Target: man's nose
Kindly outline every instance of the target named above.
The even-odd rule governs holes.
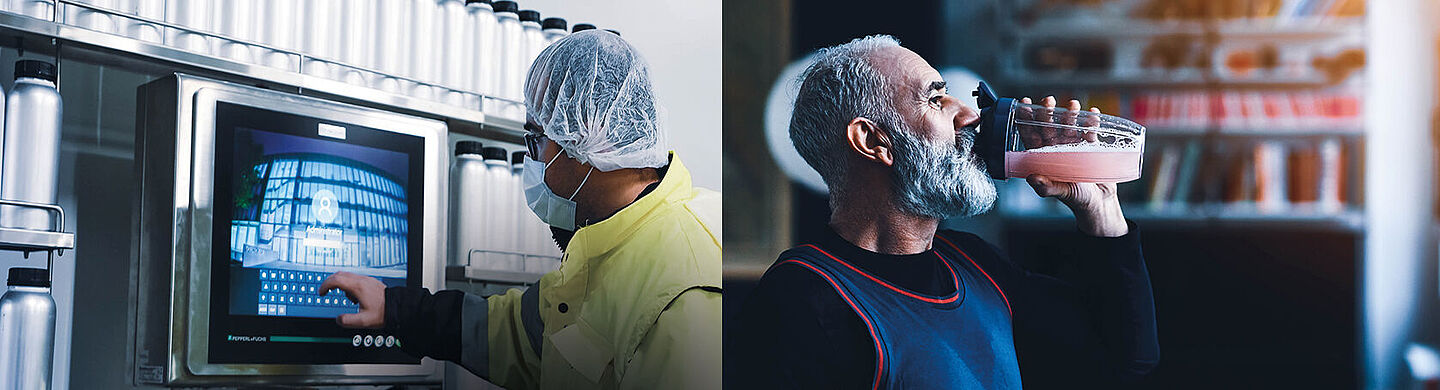
[[[959,107],[954,118],[954,125],[957,129],[971,124],[975,121],[979,119],[979,112],[974,108],[961,104],[957,104]]]

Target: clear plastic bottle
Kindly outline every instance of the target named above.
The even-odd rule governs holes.
[[[15,64],[15,83],[5,100],[3,162],[0,166],[0,199],[16,200],[55,205],[57,199],[62,109],[61,97],[56,88],[56,67],[48,62],[33,60],[21,60]],[[0,226],[39,230],[52,230],[53,216],[48,211],[10,206],[0,206]]]
[[[486,184],[490,191],[486,204],[488,218],[485,223],[492,227],[489,231],[486,249],[508,252],[514,252],[515,248],[510,247],[515,230],[508,228],[514,226],[510,205],[518,191],[511,183],[512,169],[508,160],[508,154],[505,149],[497,147],[485,147],[483,153],[488,171]],[[487,263],[491,269],[514,271],[523,271],[523,264],[518,256],[503,254],[489,254]]]
[[[543,48],[548,45],[540,25],[541,15],[538,11],[530,10],[521,10],[518,15],[521,22],[522,32],[524,39],[524,60],[522,63],[522,84],[523,82],[523,75],[527,73],[530,66]]]
[[[488,168],[481,155],[483,147],[482,143],[475,141],[458,141],[455,146],[455,158],[451,173],[451,246],[449,264],[455,266],[468,266],[470,257],[469,253],[471,249],[484,249],[484,240],[488,236],[486,214],[489,187],[486,182],[489,178]]]
[[[1011,98],[1000,98],[982,81],[974,94],[978,99],[982,115],[976,126],[974,153],[983,158],[992,177],[999,179],[1010,177],[1024,178],[1032,174],[1045,175],[1055,180],[1069,182],[1100,182],[1117,183],[1140,178],[1146,128],[1127,119],[1088,111],[1070,111],[1064,108],[1049,108],[1039,105],[1021,103]]]
[[[0,298],[0,388],[22,390],[43,390],[51,387],[56,311],[55,303],[50,293],[49,272],[44,268],[9,268],[6,292]]]

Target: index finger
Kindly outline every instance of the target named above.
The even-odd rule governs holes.
[[[337,288],[348,291],[352,273],[341,271],[331,275],[322,282],[319,288],[319,295],[327,295],[329,291]]]

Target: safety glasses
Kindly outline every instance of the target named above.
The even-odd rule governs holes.
[[[527,131],[524,137],[525,144],[528,155],[532,160],[539,160],[542,155],[544,145],[547,138],[539,127],[530,123],[526,123],[524,127]]]

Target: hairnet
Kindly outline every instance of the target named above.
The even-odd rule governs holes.
[[[668,147],[658,121],[658,114],[646,63],[635,48],[615,34],[598,30],[590,30],[569,35],[545,48],[538,56],[529,70],[524,94],[528,117],[542,128],[546,136],[557,143],[573,157],[602,171],[630,168],[662,167],[668,163]]]

